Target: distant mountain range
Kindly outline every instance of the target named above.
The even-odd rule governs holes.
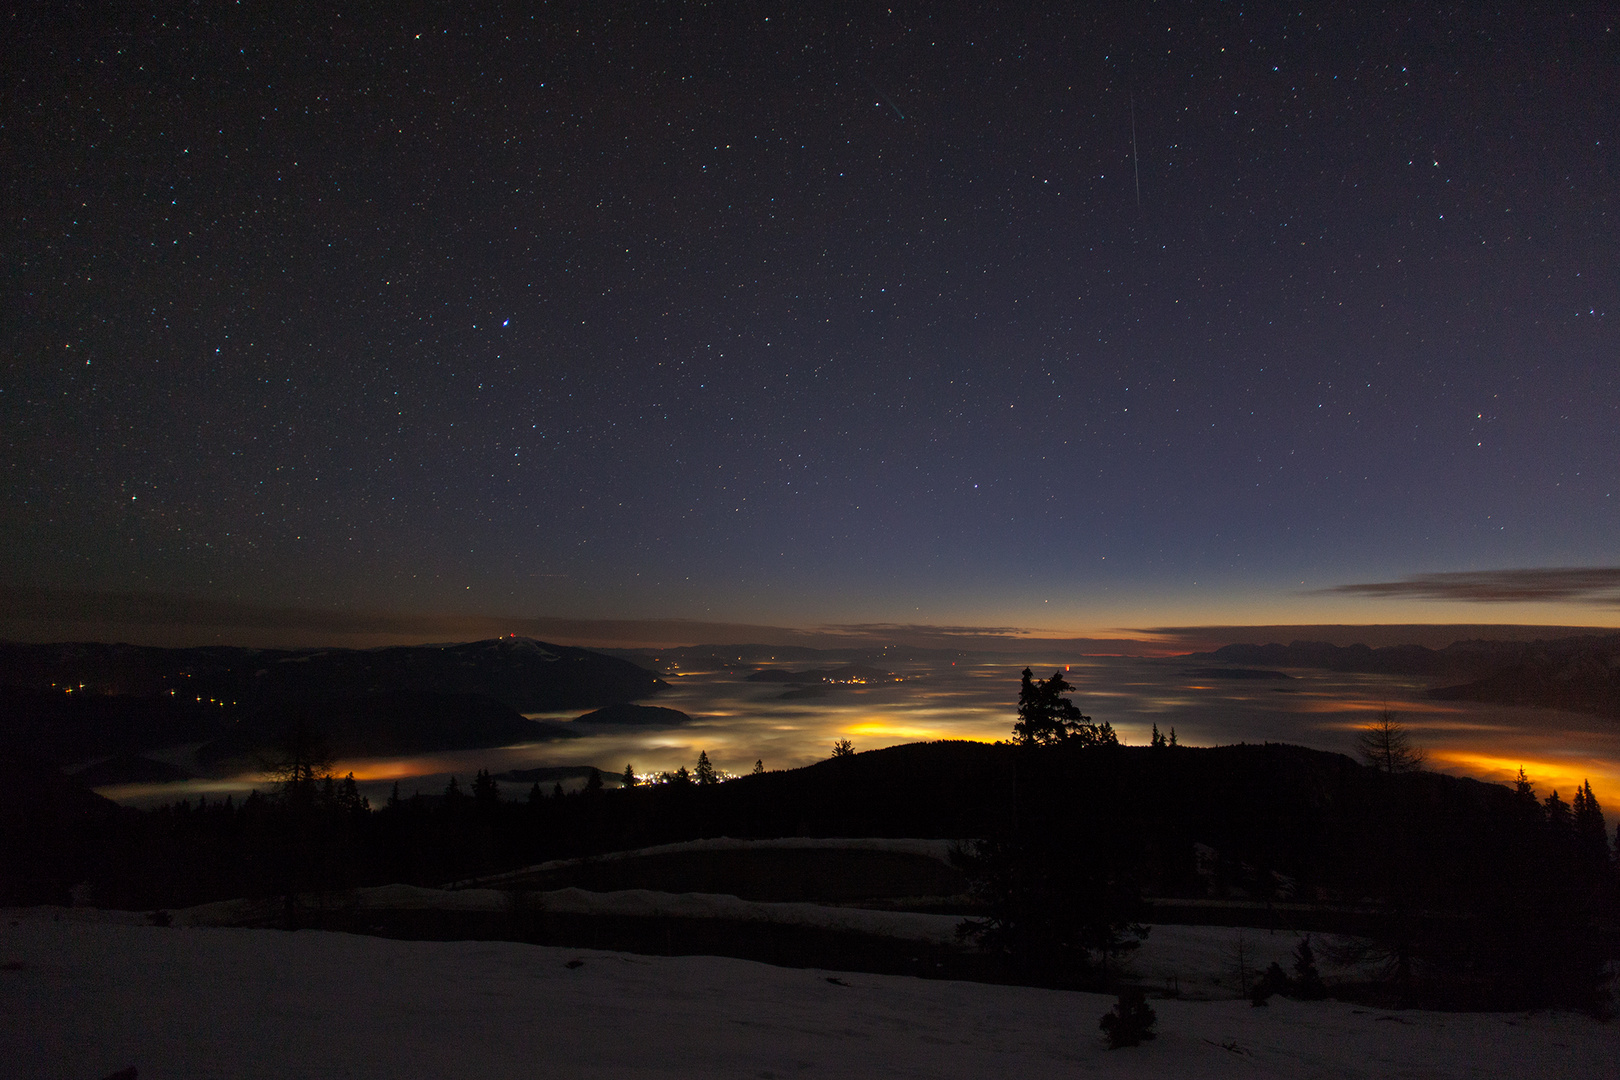
[[[222,647],[171,649],[91,643],[40,645],[0,643],[0,745],[66,763],[199,742],[198,761],[218,763],[260,754],[294,724],[311,729],[338,755],[406,753],[471,748],[570,736],[567,727],[527,720],[522,712],[586,709],[646,698],[667,687],[656,675],[623,659],[523,638],[503,638],[464,644],[373,649],[269,650]]]
[[[407,691],[484,695],[525,713],[592,707],[651,696],[667,686],[655,674],[626,660],[587,650],[513,636],[460,644],[388,647],[368,650],[344,649],[275,650],[222,647],[175,649],[100,643],[32,644],[0,643],[0,684],[42,691],[81,687],[90,694],[130,696],[167,695],[245,704],[281,699]]]
[[[205,766],[230,761],[249,767],[262,760],[274,760],[288,731],[298,729],[316,733],[326,751],[338,758],[387,756],[527,743],[577,737],[578,733],[563,725],[530,720],[509,706],[482,694],[449,694],[426,691],[396,691],[346,697],[322,697],[276,702],[253,710],[228,730],[196,749],[196,760]]]
[[[800,684],[892,681],[896,679],[893,673],[881,668],[853,663],[830,669],[814,669],[796,672],[780,668],[765,668],[746,676],[746,681],[753,682]]]
[[[1529,642],[1463,640],[1438,651],[1414,645],[1373,648],[1363,645],[1339,646],[1318,642],[1295,641],[1290,644],[1237,644],[1183,658],[1201,664],[1249,668],[1304,667],[1344,672],[1407,675],[1457,682],[1428,691],[1436,700],[1460,700],[1554,708],[1620,717],[1620,634],[1580,636]],[[1199,674],[1213,678],[1220,669],[1211,666],[1201,669]]]
[[[698,668],[737,671],[756,669],[762,665],[790,663],[826,666],[861,664],[872,666],[905,663],[949,663],[975,654],[965,650],[934,649],[909,646],[875,647],[868,645],[834,649],[754,644],[686,646],[666,649],[602,649],[604,653],[657,669],[690,671]]]

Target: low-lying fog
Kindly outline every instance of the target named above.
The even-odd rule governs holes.
[[[794,685],[746,681],[753,668],[664,671],[671,689],[644,702],[677,709],[694,718],[678,728],[585,727],[576,739],[403,758],[341,760],[335,764],[339,776],[352,770],[375,805],[384,799],[397,779],[402,794],[442,792],[451,774],[466,784],[480,767],[495,773],[546,766],[592,765],[615,777],[629,764],[639,777],[693,765],[702,750],[722,773],[747,773],[760,760],[768,770],[797,767],[829,756],[834,741],[847,737],[858,751],[931,739],[1004,739],[1010,736],[1023,663],[999,656],[926,664],[893,664],[894,680],[818,685],[809,697]],[[1275,741],[1354,753],[1354,731],[1388,706],[1428,753],[1428,768],[1506,782],[1522,764],[1542,795],[1556,787],[1567,799],[1584,778],[1611,812],[1620,805],[1620,727],[1602,717],[1551,710],[1428,700],[1424,679],[1292,669],[1288,679],[1203,679],[1194,665],[1173,660],[1094,657],[1034,666],[1038,678],[1064,667],[1076,704],[1097,722],[1108,721],[1127,744],[1147,744],[1153,724],[1190,746]],[[150,805],[197,794],[242,794],[264,782],[251,776],[101,789],[127,804]],[[544,713],[533,718],[572,722],[577,713]],[[510,796],[528,791],[527,782],[502,785]],[[180,750],[163,756],[196,769]],[[811,667],[802,663],[776,665],[790,671]]]

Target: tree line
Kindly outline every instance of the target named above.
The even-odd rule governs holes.
[[[1387,707],[1358,737],[1365,767],[1319,755],[1307,762],[1291,748],[1266,746],[1235,769],[1210,768],[1209,751],[1184,752],[1156,730],[1146,755],[1133,758],[1107,724],[1095,724],[1063,695],[1074,688],[1059,673],[1040,681],[1026,668],[1002,787],[1005,809],[985,836],[956,855],[984,912],[960,925],[961,936],[1005,955],[1011,967],[1032,981],[1101,989],[1114,969],[1149,934],[1147,893],[1160,898],[1199,892],[1260,900],[1319,901],[1325,907],[1357,908],[1356,935],[1335,958],[1368,966],[1376,973],[1374,990],[1392,1004],[1420,1002],[1495,1008],[1554,1004],[1598,1010],[1604,1002],[1604,960],[1620,952],[1620,826],[1611,852],[1599,801],[1586,781],[1568,803],[1555,791],[1540,799],[1522,769],[1513,789],[1422,772],[1423,752]],[[1217,849],[1219,861],[1210,881],[1195,883],[1189,857],[1192,838]],[[1315,982],[1277,970],[1268,984],[1273,992],[1316,991]]]

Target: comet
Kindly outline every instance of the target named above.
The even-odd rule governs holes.
[[[894,112],[901,122],[906,119],[905,115],[895,102],[874,82],[868,80],[869,84],[878,95]]]

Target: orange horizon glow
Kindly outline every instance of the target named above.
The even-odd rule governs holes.
[[[875,720],[861,722],[840,727],[840,733],[847,736],[862,736],[876,738],[893,738],[932,741],[947,739],[993,742],[995,738],[971,733],[958,728],[929,727]]]
[[[443,771],[443,760],[432,758],[404,758],[400,759],[359,759],[335,763],[332,768],[332,775],[340,780],[351,773],[355,780],[368,782],[410,779],[416,777],[435,774]]]
[[[1566,803],[1583,783],[1591,783],[1594,795],[1612,811],[1620,808],[1620,775],[1607,771],[1612,765],[1597,759],[1589,759],[1584,767],[1554,760],[1502,756],[1459,750],[1434,750],[1427,753],[1431,764],[1442,763],[1454,765],[1476,778],[1512,785],[1521,767],[1536,790],[1538,798],[1544,798],[1555,790]]]
[[[1511,786],[1522,767],[1542,799],[1555,790],[1567,801],[1580,784],[1590,782],[1594,792],[1604,806],[1620,809],[1620,776],[1611,763],[1593,757],[1577,764],[1542,757],[1506,756],[1464,750],[1434,749],[1427,751],[1428,767],[1448,766],[1475,779]],[[838,727],[838,733],[851,738],[925,740],[957,739],[994,743],[1003,736],[1000,732],[989,736],[976,731],[869,720]],[[333,767],[333,775],[340,778],[351,773],[357,781],[378,782],[407,779],[444,772],[447,764],[442,758],[425,757],[344,761]],[[245,776],[236,779],[238,783],[247,781]]]

